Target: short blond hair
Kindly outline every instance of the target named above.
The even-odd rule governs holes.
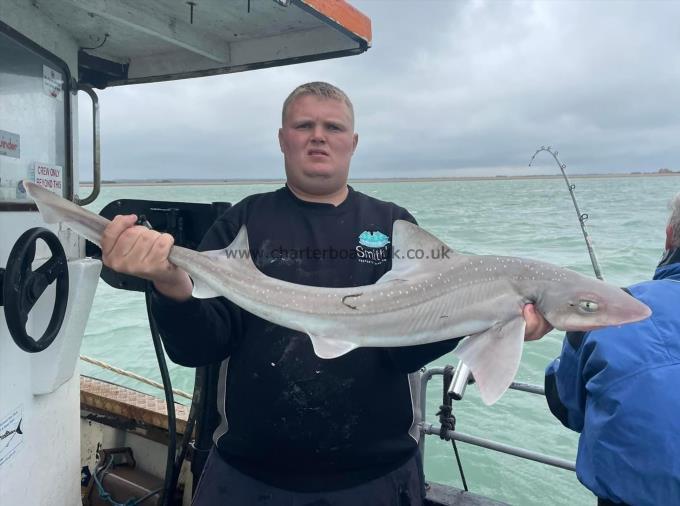
[[[677,193],[672,199],[669,205],[671,213],[668,224],[671,228],[671,245],[675,248],[680,248],[680,193]]]
[[[327,82],[309,82],[296,87],[288,96],[283,103],[282,112],[282,124],[285,120],[287,111],[293,101],[302,96],[311,95],[323,99],[329,99],[341,101],[345,103],[349,109],[352,125],[354,124],[354,112],[353,105],[347,94],[337,87]]]

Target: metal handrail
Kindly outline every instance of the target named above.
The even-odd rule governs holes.
[[[89,86],[82,83],[78,83],[78,90],[83,91],[89,95],[92,101],[93,125],[92,131],[93,135],[93,186],[90,195],[82,199],[78,198],[74,201],[79,205],[84,206],[91,203],[96,199],[100,192],[101,184],[100,127],[99,101],[96,92]]]
[[[568,470],[575,471],[575,463],[558,457],[548,455],[484,438],[452,430],[444,432],[448,438],[526,459]],[[444,368],[439,367],[423,370],[421,377],[420,406],[419,421],[421,436],[419,444],[421,452],[424,455],[424,435],[435,435],[440,436],[441,427],[425,421],[423,414],[427,396],[427,384],[434,375],[444,375]],[[538,395],[545,395],[545,390],[541,386],[518,382],[513,382],[509,388]]]

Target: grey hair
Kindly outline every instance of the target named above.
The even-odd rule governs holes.
[[[302,96],[311,95],[323,99],[330,99],[344,102],[347,106],[350,112],[352,124],[354,124],[354,111],[352,102],[346,94],[340,89],[333,85],[326,82],[309,82],[296,87],[288,96],[283,103],[282,114],[282,123],[284,122],[287,111],[293,101]]]
[[[672,199],[669,205],[671,210],[671,214],[669,219],[668,224],[671,228],[672,233],[671,240],[671,245],[675,248],[680,247],[680,193],[677,193]]]

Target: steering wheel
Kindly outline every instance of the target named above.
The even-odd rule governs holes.
[[[56,337],[63,322],[68,300],[69,280],[67,260],[64,250],[57,236],[48,229],[36,227],[28,230],[21,235],[14,245],[8,258],[3,280],[3,297],[5,317],[10,334],[17,345],[26,352],[35,353],[46,349]],[[25,331],[29,313],[46,288],[56,280],[55,302],[49,323],[42,337],[36,340]],[[52,257],[34,271],[30,270],[35,257],[37,239],[42,239],[50,249]]]

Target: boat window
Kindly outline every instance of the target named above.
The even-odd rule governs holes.
[[[28,200],[19,182],[24,179],[30,180],[62,196],[68,197],[70,192],[68,172],[70,168],[70,154],[68,120],[70,103],[68,89],[68,76],[62,67],[24,41],[20,41],[5,31],[0,30],[0,210],[16,210],[27,206]]]

